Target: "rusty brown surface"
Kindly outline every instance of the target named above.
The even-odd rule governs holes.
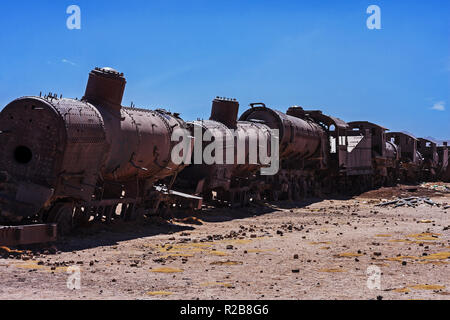
[[[417,148],[417,138],[413,137],[413,136],[403,132],[388,132],[386,135],[387,139],[397,145],[400,151],[401,157],[402,162],[409,162],[418,165],[421,160]]]
[[[117,216],[130,217],[144,212],[151,213],[174,206],[199,209],[203,200],[218,200],[223,205],[246,205],[253,201],[289,200],[340,192],[361,192],[373,187],[395,184],[398,180],[412,182],[441,176],[445,180],[450,178],[447,146],[438,147],[432,141],[416,138],[406,132],[386,133],[386,128],[368,121],[346,122],[317,110],[306,110],[297,106],[291,107],[284,113],[268,107],[263,103],[254,103],[238,120],[239,102],[234,99],[214,98],[210,120],[186,122],[176,114],[160,109],[152,110],[121,106],[127,79],[123,74],[111,68],[96,68],[90,72],[84,96],[81,100],[63,98],[54,94],[37,97],[22,97],[9,103],[0,114],[0,222],[10,220],[16,223],[25,217],[36,217],[40,221],[63,216],[70,225],[75,218],[104,220],[109,222]],[[175,129],[187,129],[193,137],[195,128],[213,133],[213,140],[220,135],[234,140],[233,147],[224,148],[223,163],[209,164],[178,165],[172,162],[171,153],[178,141],[170,141]],[[250,163],[250,143],[257,141],[260,133],[268,138],[268,152],[273,132],[269,129],[279,129],[280,169],[277,175],[268,177],[258,176],[261,162]],[[232,130],[247,137],[243,145],[238,146]],[[238,147],[244,149],[245,164],[237,164]],[[195,143],[202,153],[207,144],[198,139]],[[225,163],[231,158],[233,163]]]
[[[152,190],[152,183],[170,176],[176,175],[184,166],[171,163],[171,152],[176,142],[171,141],[172,132],[178,128],[185,128],[185,122],[176,115],[163,110],[147,110],[132,107],[128,108],[121,105],[126,82],[124,76],[111,68],[97,68],[90,73],[85,95],[82,100],[64,98],[51,94],[45,96],[20,98],[8,104],[0,114],[0,143],[2,150],[0,157],[0,168],[12,181],[0,181],[0,196],[2,204],[1,216],[32,216],[37,214],[46,217],[40,210],[51,208],[54,202],[72,203],[72,206],[111,202],[117,206],[123,197],[142,198]],[[96,210],[111,210],[99,206]]]
[[[8,246],[27,245],[39,243],[51,242],[56,241],[57,237],[57,224],[40,224],[38,225],[7,226],[0,226],[0,246]]]
[[[125,88],[126,82],[124,75],[111,68],[96,68],[90,72],[85,94],[83,99],[97,105],[101,105],[116,111],[120,109]]]
[[[240,121],[246,121],[255,122],[255,120],[265,124],[272,129],[279,129],[280,141],[280,159],[288,158],[301,160],[310,158],[317,152],[320,147],[321,142],[321,138],[324,134],[323,129],[314,122],[288,115],[279,111],[264,107],[255,107],[244,112],[240,118]]]

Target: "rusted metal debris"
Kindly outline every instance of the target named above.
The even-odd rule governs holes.
[[[425,203],[430,205],[433,206],[438,206],[440,205],[434,202],[430,199],[426,197],[408,197],[406,198],[399,198],[395,200],[384,202],[381,203],[376,205],[377,206],[383,207],[388,206],[393,206],[394,208],[407,205],[407,206],[412,207]]]
[[[9,226],[0,226],[0,246],[9,246],[26,245],[40,243],[52,242],[57,240],[57,224],[37,224],[35,225]]]

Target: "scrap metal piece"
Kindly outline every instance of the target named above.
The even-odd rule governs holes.
[[[184,199],[184,201],[189,203],[192,204],[192,208],[199,210],[202,208],[203,202],[203,197],[201,197],[194,195],[181,192],[180,191],[170,190],[165,187],[161,186],[155,186],[155,190],[160,193],[164,195],[169,197],[173,197],[177,198]]]
[[[377,206],[385,206],[393,204],[395,204],[399,201],[397,200],[393,200],[395,201],[390,201],[381,203],[376,205]]]
[[[390,205],[394,205],[394,208],[401,206],[407,205],[411,207],[415,207],[415,206],[420,204],[421,203],[426,203],[433,206],[435,205],[438,206],[440,205],[427,198],[423,197],[409,197],[407,198],[401,198],[391,201],[384,202],[376,205],[381,207]]]
[[[398,203],[393,207],[395,208],[406,205],[407,203],[406,201],[402,199],[403,200],[398,201]]]
[[[38,224],[34,225],[10,226],[0,226],[0,246],[9,246],[26,245],[40,243],[52,242],[57,240],[57,224]]]

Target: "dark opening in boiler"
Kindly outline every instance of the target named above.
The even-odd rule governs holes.
[[[17,162],[21,164],[25,164],[29,163],[32,159],[32,154],[31,150],[27,147],[23,146],[19,146],[15,149],[14,154],[14,158]]]

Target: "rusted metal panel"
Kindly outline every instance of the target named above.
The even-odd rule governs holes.
[[[236,165],[234,166],[232,176],[245,177],[254,174],[262,165],[259,158],[252,160],[257,160],[251,163],[250,149],[252,145],[257,147],[265,141],[260,139],[264,136],[266,143],[265,147],[268,154],[272,154],[271,145],[272,133],[267,125],[261,123],[240,121],[237,124],[237,130],[236,132],[237,136],[246,137],[240,141],[243,145],[239,146],[236,137],[235,142],[235,161]],[[238,163],[238,152],[242,152],[242,157],[245,161],[245,163]]]
[[[373,123],[368,121],[351,121],[353,122],[348,122],[348,125],[353,128],[357,127],[372,128],[377,128],[380,130],[384,131],[389,130],[389,129],[382,126],[378,124]]]
[[[230,156],[234,160],[235,148],[231,145],[227,143],[227,139],[233,139],[234,135],[227,126],[219,122],[211,120],[200,120],[198,121],[189,122],[189,127],[192,135],[195,135],[195,130],[204,134],[207,132],[212,136],[212,140],[216,139],[221,139],[222,143],[221,145],[223,149],[222,158],[216,159],[223,163],[215,163],[211,165],[205,163],[202,158],[200,163],[196,163],[195,155],[193,153],[192,164],[181,173],[181,178],[190,179],[194,182],[205,179],[204,190],[214,190],[220,188],[227,190],[229,188],[234,167],[234,162],[230,164],[227,164],[227,157]],[[200,140],[195,140],[196,145],[194,148],[200,149],[202,154],[205,147],[211,143]]]
[[[171,160],[171,151],[177,142],[171,141],[172,134],[175,129],[184,129],[186,126],[183,120],[170,113],[161,110],[155,111],[133,108],[122,108],[120,112],[121,118],[109,117],[106,122],[106,131],[110,148],[102,174],[106,180],[125,181],[137,176],[141,179],[151,179],[155,181],[162,178],[173,175],[184,167],[184,165],[175,165]]]
[[[346,170],[347,175],[351,175],[370,174],[373,172],[372,161],[372,136],[369,130],[360,130],[356,131],[350,131],[346,134],[349,141],[349,146],[347,151]]]
[[[103,120],[98,110],[94,106],[87,102],[70,99],[62,99],[54,101],[54,106],[58,111],[64,121],[66,130],[65,134],[66,140],[63,159],[61,166],[58,172],[60,173],[56,196],[70,196],[76,199],[90,200],[95,188],[107,148],[105,136],[105,129]]]
[[[8,132],[0,135],[0,144],[2,148],[0,155],[0,170],[5,170],[13,177],[20,180],[26,180],[35,183],[49,186],[56,184],[57,172],[59,171],[65,146],[65,126],[63,120],[57,110],[53,105],[53,98],[27,97],[23,97],[13,101],[4,108],[0,114],[0,130]]]
[[[356,130],[354,129],[359,129],[362,131],[369,130],[371,135],[371,146],[373,157],[386,157],[386,137],[385,132],[387,129],[379,125],[366,121],[355,121],[348,123],[351,129]]]
[[[57,224],[38,224],[36,225],[8,226],[0,226],[0,246],[9,246],[26,245],[39,243],[52,242],[57,240]]]

